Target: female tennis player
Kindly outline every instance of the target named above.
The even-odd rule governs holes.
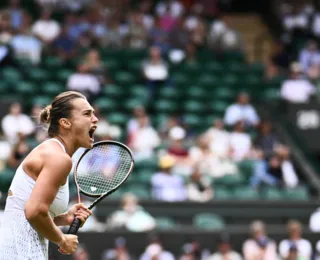
[[[79,147],[91,148],[93,144],[93,136],[98,120],[94,114],[94,110],[82,94],[69,91],[58,95],[51,104],[42,111],[40,116],[41,122],[49,124],[48,135],[52,138],[45,141],[31,151],[18,168],[14,177],[8,193],[3,220],[0,227],[0,260],[48,260],[48,241],[58,244],[61,254],[71,254],[77,249],[78,241],[77,236],[63,233],[57,226],[70,225],[76,216],[83,224],[92,212],[82,204],[76,204],[67,211],[66,210],[69,201],[68,176],[72,166],[71,156]]]

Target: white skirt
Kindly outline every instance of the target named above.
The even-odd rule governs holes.
[[[24,212],[10,211],[4,213],[3,217],[0,224],[0,260],[48,260],[48,240],[40,236],[31,226],[25,217]]]

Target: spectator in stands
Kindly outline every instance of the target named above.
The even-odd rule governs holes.
[[[77,72],[69,76],[68,80],[67,85],[68,90],[72,90],[80,92],[85,95],[88,99],[92,101],[99,93],[100,91],[100,84],[96,76],[95,76],[89,72],[89,68],[87,64],[82,63],[80,64],[79,64],[77,68]]]
[[[147,29],[145,26],[143,19],[144,17],[142,13],[138,12],[133,12],[133,13],[130,20],[129,21],[128,30],[129,28],[128,35],[129,47],[135,49],[143,49],[147,48],[148,38]]]
[[[222,260],[226,259],[231,260],[242,260],[242,258],[240,254],[232,249],[231,239],[229,235],[230,234],[224,233],[220,234],[220,235],[218,239],[218,251],[212,255],[207,258],[207,260]]]
[[[274,150],[279,143],[278,137],[273,131],[271,122],[267,120],[263,120],[265,121],[262,121],[258,128],[258,133],[254,143],[255,143],[255,147],[262,150],[264,154],[264,155],[267,159],[274,151]]]
[[[160,48],[154,46],[150,48],[149,53],[149,57],[143,64],[143,74],[146,80],[147,87],[149,88],[150,93],[150,97],[153,97],[158,87],[164,84],[166,84],[169,76],[169,72],[168,67],[164,60],[163,60],[161,56],[161,52]]]
[[[281,96],[283,100],[289,103],[305,103],[309,101],[310,97],[316,93],[316,90],[314,86],[306,79],[302,77],[302,71],[299,64],[295,63],[294,62],[291,66],[291,75],[290,79],[285,80],[282,85],[281,88]]]
[[[161,123],[158,129],[159,129],[159,133],[163,143],[167,144],[169,141],[169,133],[171,129],[175,127],[179,127],[180,123],[180,121],[178,117],[176,116],[168,116],[170,117],[166,117]]]
[[[298,184],[298,178],[296,174],[295,170],[292,164],[289,159],[289,149],[285,147],[276,149],[275,153],[271,155],[268,159],[257,160],[254,165],[254,173],[252,177],[250,182],[252,187],[256,188],[262,183],[274,186],[275,185],[282,185],[286,187],[296,187]]]
[[[178,19],[175,25],[169,34],[169,42],[171,50],[171,52],[175,50],[183,51],[186,45],[187,46],[188,45],[190,41],[190,37],[189,33],[186,28],[185,30],[184,24],[184,20],[182,19]]]
[[[101,260],[132,260],[133,258],[129,251],[128,250],[127,246],[127,242],[125,238],[123,237],[116,237],[114,241],[114,248],[105,250],[102,254],[102,256]]]
[[[66,25],[64,25],[61,30],[60,34],[59,35],[53,42],[51,46],[52,46],[52,52],[59,57],[64,61],[67,61],[75,57],[77,53],[77,44],[75,40],[68,34],[69,27]]]
[[[279,251],[280,255],[283,259],[287,259],[289,256],[291,251],[297,250],[297,253],[298,259],[307,260],[311,259],[312,255],[312,246],[310,242],[302,237],[302,226],[300,222],[295,220],[290,220],[287,225],[288,239],[285,239],[280,242],[279,247]]]
[[[245,132],[245,124],[243,121],[239,121],[235,124],[233,132],[230,135],[231,158],[235,161],[238,162],[245,159],[249,158],[252,146],[252,142],[249,134]]]
[[[182,177],[178,175],[172,173],[172,168],[174,165],[175,161],[173,157],[169,155],[164,156],[160,157],[159,164],[160,171],[156,173],[152,176],[151,182],[152,188],[152,195],[154,199],[164,201],[172,202],[179,201],[183,201],[187,199],[186,189],[184,185],[184,181]]]
[[[213,153],[219,157],[226,158],[224,157],[229,157],[230,153],[230,134],[224,128],[224,124],[222,120],[220,119],[216,119],[218,120],[214,120],[213,125],[203,134],[208,138],[209,146]]]
[[[72,259],[75,260],[90,260],[89,252],[88,251],[85,245],[83,244],[79,244],[77,249],[76,250],[72,255]]]
[[[2,12],[0,15],[0,44],[9,44],[13,36],[13,32],[10,21],[10,14],[7,12]]]
[[[187,192],[188,200],[193,201],[202,202],[206,202],[212,199],[214,194],[212,189],[210,185],[211,183],[210,178],[207,177],[209,176],[204,176],[202,175],[197,167],[195,167],[194,171],[190,177],[189,182],[187,185]]]
[[[272,79],[280,75],[286,75],[288,71],[290,62],[290,58],[288,53],[285,49],[284,44],[281,42],[277,42],[274,49],[266,68],[266,79]]]
[[[26,13],[25,10],[23,10],[20,4],[20,0],[10,0],[9,3],[8,9],[7,10],[9,13],[11,17],[11,25],[14,30],[19,30],[22,25],[23,25],[23,17]]]
[[[197,258],[194,252],[193,247],[191,243],[187,243],[183,245],[182,250],[182,255],[177,259],[182,260],[196,260]]]
[[[129,137],[129,141],[130,140],[130,136],[139,128],[139,124],[138,121],[140,117],[148,116],[147,115],[145,109],[142,105],[139,105],[135,106],[132,112],[133,113],[133,117],[128,121],[127,126],[127,133]]]
[[[245,124],[247,126],[257,126],[260,120],[255,109],[249,102],[250,102],[250,98],[248,94],[244,92],[243,92],[239,94],[237,98],[237,102],[233,104],[228,107],[225,114],[224,121],[227,125],[231,126],[236,124],[238,121],[242,120]]]
[[[319,241],[316,243],[315,250],[316,251],[314,255],[314,259],[312,260],[320,260],[320,241]]]
[[[276,244],[274,241],[267,236],[266,231],[265,224],[261,221],[255,221],[251,223],[250,228],[251,237],[244,242],[243,247],[243,252],[244,260],[278,260]]]
[[[25,140],[25,136],[22,134],[18,133],[18,141],[13,147],[11,151],[11,153],[8,160],[8,166],[14,169],[16,169],[21,163],[31,150],[28,144]]]
[[[152,28],[149,32],[148,35],[151,47],[152,46],[156,46],[160,49],[162,53],[166,53],[169,49],[169,45],[168,34],[165,30],[162,29],[160,25],[160,20],[158,16],[157,18],[156,16],[154,25]]]
[[[161,17],[168,14],[169,15],[175,18],[178,18],[182,16],[184,12],[184,6],[177,0],[162,0],[158,2],[155,8],[155,11],[156,15]]]
[[[35,129],[32,136],[33,136],[38,143],[40,143],[46,139],[48,138],[48,134],[46,130],[41,124],[39,121],[39,115],[43,108],[44,107],[38,104],[34,104],[31,109],[31,113],[30,117],[33,122],[35,126]]]
[[[28,16],[24,16],[24,18],[23,23],[18,31],[18,32],[11,40],[10,44],[13,49],[15,54],[17,58],[21,58],[29,60],[34,64],[36,64],[40,63],[41,59],[42,50],[43,46],[40,40],[31,33],[30,29],[31,17]]]
[[[32,31],[34,35],[38,37],[43,43],[47,45],[52,43],[59,35],[61,29],[59,23],[51,18],[51,12],[47,10],[43,10],[40,19],[35,22],[32,27]]]
[[[320,65],[320,52],[318,49],[317,43],[314,41],[309,41],[307,44],[306,48],[305,48],[300,51],[299,58],[299,63],[301,66],[302,72],[306,73],[309,69],[311,65]]]
[[[148,159],[154,156],[154,149],[158,147],[160,144],[160,140],[159,136],[157,132],[152,126],[150,123],[150,120],[148,116],[143,116],[138,118],[138,126],[136,130],[131,132],[130,135],[130,139],[128,144],[129,146],[132,150],[135,160],[138,161]]]
[[[104,65],[103,66],[103,62],[101,59],[99,51],[96,49],[92,49],[88,51],[83,62],[88,68],[88,72],[96,77],[101,85],[106,83],[108,79],[107,75],[107,71]]]
[[[107,24],[108,28],[104,35],[101,38],[101,39],[100,43],[102,47],[107,47],[117,49],[122,48],[125,46],[125,42],[127,35],[128,29],[122,27],[120,18],[116,15],[107,20]]]
[[[23,136],[28,136],[32,134],[34,132],[35,128],[35,127],[30,117],[22,113],[21,103],[14,103],[10,106],[9,111],[9,113],[3,118],[1,123],[2,127],[2,130],[5,136],[10,143],[16,143],[18,140],[18,135],[19,133],[25,135]]]
[[[156,226],[155,219],[138,204],[138,200],[136,196],[130,193],[126,193],[122,198],[121,203],[121,208],[113,213],[111,215],[107,220],[107,227],[112,229],[117,228],[125,228],[130,231],[137,232],[143,232],[153,230]]]
[[[159,260],[163,259],[168,260],[173,260],[175,259],[174,255],[170,252],[165,250],[159,240],[153,240],[147,246],[144,252],[139,259],[140,260]]]

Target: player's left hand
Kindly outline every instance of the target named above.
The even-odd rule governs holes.
[[[92,211],[87,208],[83,203],[79,203],[74,205],[68,210],[68,211],[66,215],[68,225],[71,225],[75,217],[81,220],[81,228],[85,222],[90,215],[92,215]]]

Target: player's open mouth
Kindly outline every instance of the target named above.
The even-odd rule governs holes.
[[[91,128],[89,132],[89,136],[92,140],[93,139],[94,133],[97,127],[95,126]]]

